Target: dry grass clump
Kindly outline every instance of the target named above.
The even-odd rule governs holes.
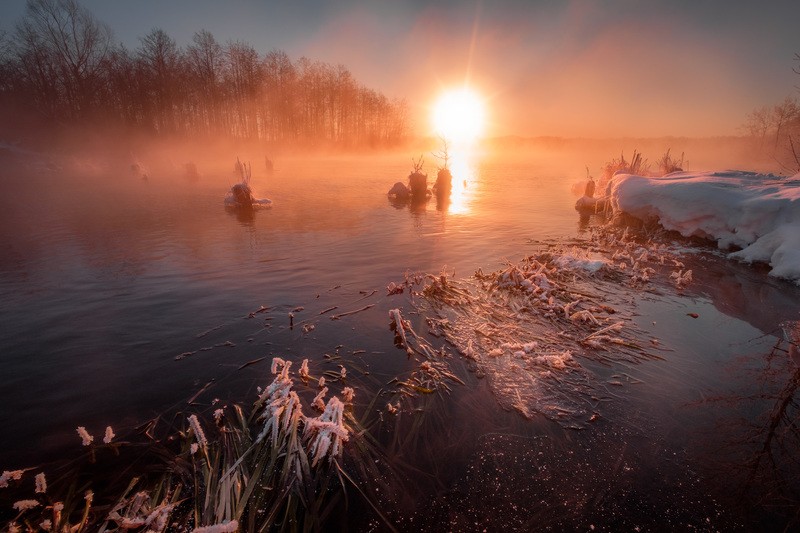
[[[602,194],[603,190],[607,195],[607,187],[614,175],[618,173],[632,174],[642,176],[663,176],[670,173],[678,171],[683,171],[686,164],[685,156],[682,152],[680,159],[676,158],[671,155],[671,149],[667,149],[661,157],[655,161],[655,172],[651,172],[651,166],[647,159],[643,157],[642,153],[634,150],[630,160],[625,159],[624,151],[618,158],[614,158],[604,164],[602,168],[602,174],[599,180],[598,187]]]
[[[86,478],[87,464],[76,464],[62,477],[84,481],[71,487],[59,502],[49,496],[65,492],[56,486],[47,494],[34,494],[35,499],[21,500],[5,526],[8,531],[108,532],[177,530],[203,532],[285,530],[323,530],[342,510],[342,502],[353,490],[359,505],[369,506],[385,530],[393,530],[382,504],[377,503],[376,494],[403,499],[402,483],[387,455],[419,446],[416,442],[426,431],[430,400],[443,400],[455,384],[464,383],[449,369],[444,348],[435,348],[424,336],[417,333],[399,309],[393,309],[388,322],[411,363],[408,371],[382,386],[375,386],[359,421],[353,411],[354,389],[346,385],[347,368],[315,374],[307,358],[294,373],[293,362],[274,357],[270,370],[272,381],[262,388],[249,411],[237,405],[220,406],[206,417],[197,412],[184,415],[164,439],[154,436],[155,421],[142,427],[150,441],[143,446],[111,441],[115,436],[110,426],[101,444],[83,426],[77,431],[95,475],[106,461],[106,447],[123,454],[142,447],[156,471],[149,467],[137,468],[135,477],[126,486],[108,484],[105,479]],[[22,470],[1,473],[0,488],[29,490],[19,482],[27,474]],[[407,274],[402,289],[420,285],[421,277]],[[353,383],[373,380],[354,366]],[[387,442],[374,439],[385,430],[396,435]],[[36,487],[47,485],[43,472]],[[97,488],[99,499],[87,488]]]
[[[665,153],[655,164],[658,169],[660,175],[666,175],[675,172],[679,172],[684,170],[685,162],[685,154],[681,153],[680,159],[672,157],[670,153],[672,149],[668,149]]]
[[[610,161],[606,162],[602,168],[602,175],[600,181],[601,188],[610,181],[614,174],[621,172],[639,175],[648,175],[650,167],[646,159],[644,159],[641,153],[636,150],[634,150],[630,161],[626,160],[623,151],[619,158],[615,158]]]
[[[682,171],[686,163],[683,152],[679,160],[671,155],[671,149],[667,149],[665,153],[655,162],[656,172],[651,172],[651,166],[639,151],[634,150],[630,161],[625,158],[624,151],[620,156],[605,163],[602,168],[602,174],[598,181],[596,188],[592,186],[590,197],[579,199],[575,208],[585,213],[589,210],[597,214],[602,213],[609,216],[612,212],[611,187],[614,176],[620,173],[642,176],[663,176],[673,172]],[[573,186],[576,191],[583,191],[586,186],[585,182]],[[588,167],[587,168],[587,179],[591,180]]]
[[[588,248],[571,248],[558,244],[491,272],[478,271],[471,277],[459,279],[442,274],[427,277],[418,305],[419,312],[433,316],[428,321],[432,333],[441,335],[465,358],[478,376],[485,376],[500,404],[527,417],[541,414],[568,427],[582,427],[598,415],[591,406],[606,385],[582,364],[581,360],[594,360],[612,366],[634,364],[660,357],[661,345],[635,322],[635,304],[629,297],[631,286],[639,292],[677,286],[679,290],[691,282],[691,273],[664,245],[636,240],[626,231],[608,227],[596,231]]]
[[[179,450],[156,444],[157,452],[163,454],[167,472],[155,478],[135,478],[115,497],[105,494],[103,499],[116,502],[109,506],[93,507],[94,493],[87,491],[81,507],[77,489],[71,489],[64,501],[51,503],[45,494],[34,500],[20,500],[19,512],[5,528],[9,531],[52,531],[73,533],[84,531],[166,531],[168,526],[182,530],[202,532],[322,529],[325,519],[334,508],[329,502],[339,497],[344,478],[340,477],[338,462],[357,422],[351,414],[354,391],[346,386],[341,392],[344,402],[334,395],[323,403],[323,412],[317,416],[309,415],[295,388],[295,383],[289,372],[291,362],[276,358],[273,364],[274,380],[260,393],[249,416],[237,405],[214,410],[214,424],[204,424],[195,413],[186,418],[186,427],[178,432],[178,439],[167,439],[180,444]],[[3,473],[4,479],[13,483],[22,477],[24,471]],[[310,377],[305,363],[305,379]]]

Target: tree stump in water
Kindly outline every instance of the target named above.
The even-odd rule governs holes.
[[[421,199],[427,197],[427,175],[418,171],[410,174],[409,177],[409,186],[412,199]]]
[[[448,168],[444,168],[438,171],[436,182],[434,186],[437,198],[441,199],[449,197],[452,189],[452,174]]]

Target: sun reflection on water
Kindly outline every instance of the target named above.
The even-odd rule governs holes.
[[[466,152],[456,152],[452,156],[449,166],[453,178],[449,205],[447,209],[448,213],[461,215],[468,214],[471,210],[475,193],[474,189],[478,179],[476,162]]]

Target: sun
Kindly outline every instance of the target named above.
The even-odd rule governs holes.
[[[484,130],[484,104],[480,97],[471,89],[465,87],[446,91],[438,99],[432,109],[432,124],[435,133],[451,142],[473,142],[482,135]]]

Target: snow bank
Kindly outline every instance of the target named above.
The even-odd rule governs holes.
[[[800,173],[790,178],[740,171],[716,172],[677,172],[661,177],[645,177],[628,174],[617,174],[609,185],[611,203],[615,211],[621,211],[643,220],[657,220],[665,229],[678,231],[685,236],[696,236],[716,241],[722,250],[731,247],[742,248],[728,256],[747,262],[767,262],[772,268],[770,275],[793,280],[800,285]]]

